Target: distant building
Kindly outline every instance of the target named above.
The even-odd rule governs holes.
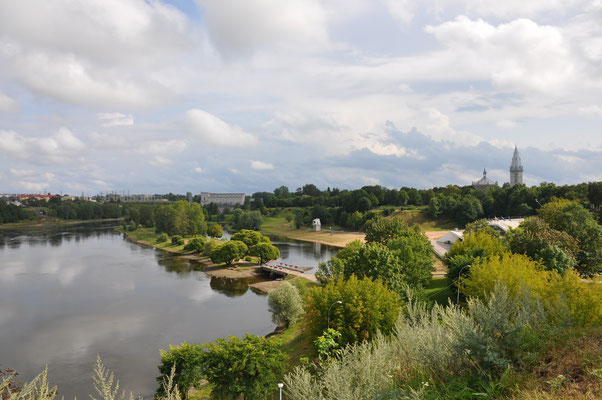
[[[485,168],[483,171],[483,177],[479,180],[475,182],[473,181],[471,185],[477,189],[487,189],[493,187],[498,187],[498,183],[497,181],[493,181],[487,177],[487,172]]]
[[[218,193],[200,192],[201,201],[201,205],[204,206],[213,203],[221,207],[233,207],[238,204],[243,205],[245,201],[245,193]]]
[[[319,218],[317,218],[312,221],[312,225],[314,229],[314,231],[321,231],[321,222]]]
[[[510,171],[510,186],[513,186],[517,184],[523,184],[523,166],[516,145],[515,148],[511,164],[509,171]]]

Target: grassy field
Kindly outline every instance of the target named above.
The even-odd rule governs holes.
[[[443,305],[447,305],[449,298],[454,296],[454,294],[449,287],[451,283],[451,279],[444,277],[440,278],[432,278],[429,286],[425,289],[425,293],[428,298],[433,300],[439,304]]]
[[[283,215],[271,217],[265,217],[262,226],[261,232],[265,234],[271,234],[286,237],[291,239],[314,242],[318,242],[337,247],[343,247],[353,240],[363,240],[365,234],[356,232],[345,232],[333,229],[332,234],[330,230],[324,230],[316,232],[307,227],[303,227],[300,229],[296,229],[287,221]]]
[[[425,231],[451,230],[459,226],[458,224],[449,219],[441,218],[434,218],[429,215],[425,207],[418,208],[420,209],[402,210],[397,210],[395,211],[385,218],[400,218],[410,225],[417,224]]]

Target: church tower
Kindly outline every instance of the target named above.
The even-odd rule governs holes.
[[[523,167],[516,145],[515,148],[510,169],[510,186],[513,186],[517,184],[523,184]]]

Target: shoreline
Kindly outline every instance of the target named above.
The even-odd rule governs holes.
[[[180,258],[183,258],[204,265],[200,270],[210,277],[237,279],[262,278],[262,281],[249,284],[248,286],[264,293],[268,293],[280,285],[283,279],[271,279],[266,277],[261,271],[258,264],[242,260],[234,263],[231,266],[219,264],[215,264],[206,256],[201,256],[197,254],[169,248],[157,246],[147,240],[137,239],[129,232],[119,231],[125,234],[126,238],[133,243],[143,246],[152,248],[170,253]]]
[[[123,221],[123,217],[119,218],[98,219],[86,220],[46,220],[36,221],[26,220],[18,222],[0,224],[0,230],[5,229],[37,228],[71,225],[92,223],[107,222],[116,222]]]

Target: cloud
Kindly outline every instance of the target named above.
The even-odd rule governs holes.
[[[252,160],[251,163],[251,167],[256,170],[270,170],[274,169],[274,165],[271,163],[260,161]]]
[[[158,155],[156,156],[155,156],[153,160],[149,161],[149,163],[153,166],[159,167],[163,167],[171,165],[173,161],[162,156]]]
[[[11,113],[15,113],[19,111],[20,111],[21,107],[15,102],[15,100],[0,91],[0,112]]]
[[[215,116],[201,109],[193,109],[186,112],[186,119],[188,126],[190,132],[199,137],[210,144],[222,146],[244,147],[256,144],[256,138],[252,135],[242,130],[240,127],[227,124],[227,123]]]
[[[408,25],[413,19],[415,15],[414,8],[416,4],[413,0],[383,0],[384,3],[388,10],[395,20],[399,21],[403,25]]]
[[[134,120],[132,115],[127,115],[120,113],[98,113],[97,116],[99,120],[103,121],[102,125],[106,127],[117,126],[130,126],[134,124]]]
[[[78,156],[87,146],[69,130],[65,128],[60,128],[53,136],[45,137],[37,137],[29,138],[12,131],[0,131],[0,152],[13,159],[18,159],[27,160],[36,163],[64,163],[70,161],[68,158]]]
[[[258,50],[276,46],[290,49],[295,48],[313,49],[322,48],[329,43],[326,22],[326,10],[319,0],[248,0],[244,1],[232,0],[196,0],[203,9],[210,37],[220,51],[225,55],[232,56],[251,54]]]
[[[194,170],[196,173],[200,174],[204,173],[204,170],[203,169],[199,167],[195,167]]]
[[[35,93],[68,103],[101,106],[113,106],[118,105],[129,108],[148,107],[156,105],[169,98],[171,78],[162,72],[166,69],[164,60],[169,58],[172,64],[190,48],[189,25],[187,17],[175,8],[159,1],[125,0],[94,0],[83,2],[59,0],[50,4],[34,0],[24,0],[16,2],[0,2],[0,61],[3,65],[3,71]]]
[[[564,37],[561,30],[556,27],[539,25],[528,19],[519,19],[496,26],[490,24],[481,19],[472,20],[464,16],[459,16],[454,20],[435,26],[427,26],[426,31],[431,34],[440,42],[446,46],[447,50],[464,66],[463,71],[478,71],[478,75],[488,77],[497,87],[519,91],[530,89],[539,92],[555,92],[568,89],[578,76],[578,69],[572,57],[569,44]]]

